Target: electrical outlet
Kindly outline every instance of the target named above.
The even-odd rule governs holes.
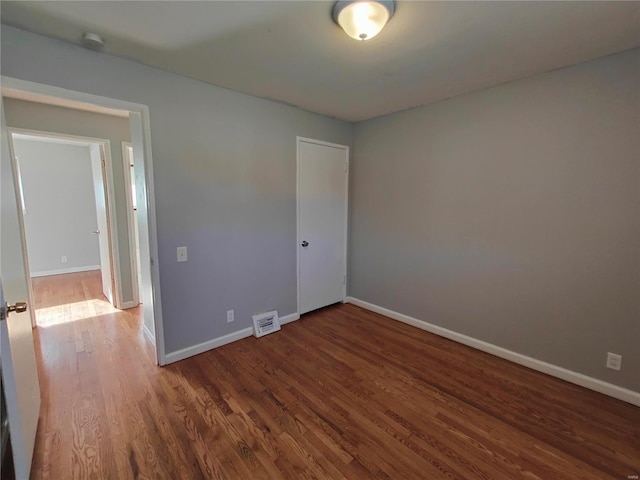
[[[227,313],[227,323],[230,323],[234,321],[234,310],[228,310]]]
[[[61,259],[61,263],[67,263],[68,261],[68,257],[66,256],[62,256]]]
[[[622,358],[622,356],[614,353],[608,352],[606,366],[607,368],[619,371],[621,370]]]

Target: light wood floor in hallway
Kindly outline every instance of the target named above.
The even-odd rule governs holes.
[[[308,315],[261,339],[248,338],[166,367],[155,367],[153,349],[143,336],[139,309],[118,312],[102,300],[99,275],[92,272],[34,279],[39,319],[36,340],[43,400],[31,478],[56,480],[79,479],[383,479],[402,480],[425,479],[598,479],[624,480],[640,473],[640,408],[544,375],[350,305],[334,306]]]

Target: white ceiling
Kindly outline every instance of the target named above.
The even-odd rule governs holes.
[[[104,51],[238,91],[294,105],[307,110],[351,121],[358,121],[433,102],[464,93],[635,47],[640,45],[640,2],[513,1],[509,2],[458,1],[452,2],[398,1],[396,13],[387,26],[378,36],[364,43],[350,39],[331,19],[332,2],[320,1],[71,1],[47,1],[15,2],[2,0],[1,5],[1,22],[78,44],[86,30],[100,34],[105,40]]]

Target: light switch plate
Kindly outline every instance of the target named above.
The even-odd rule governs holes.
[[[187,251],[187,247],[185,246],[180,246],[182,247],[177,247],[177,262],[186,262],[188,259]]]

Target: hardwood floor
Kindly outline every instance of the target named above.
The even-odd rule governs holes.
[[[263,339],[248,338],[166,367],[155,367],[152,349],[141,332],[140,310],[117,311],[101,301],[99,277],[92,272],[36,279],[34,286],[41,325],[36,332],[43,401],[33,465],[33,479],[405,479],[626,479],[640,473],[640,408],[633,406],[519,366],[350,305],[335,306],[310,314]],[[76,320],[61,324],[64,314]]]

